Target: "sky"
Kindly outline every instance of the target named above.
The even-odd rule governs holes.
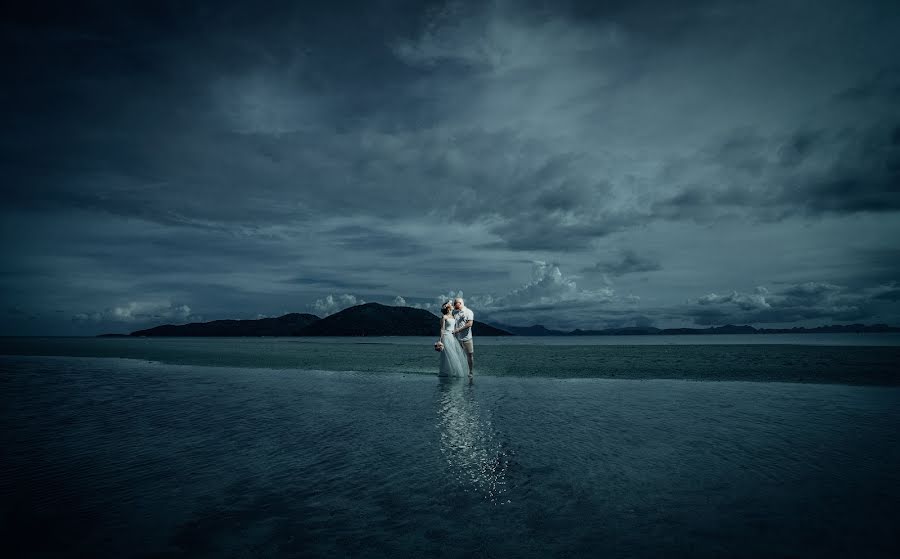
[[[461,292],[479,321],[566,329],[632,326],[701,327],[729,324],[781,327],[858,323],[900,325],[900,29],[900,2],[870,0],[500,1],[224,2],[34,2],[3,15],[2,30],[0,262],[0,335],[88,335],[135,330],[159,324],[314,313],[322,317],[364,301],[437,310],[439,302]]]

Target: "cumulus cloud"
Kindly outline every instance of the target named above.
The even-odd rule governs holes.
[[[529,309],[589,303],[605,303],[615,299],[615,293],[609,286],[597,290],[581,289],[572,278],[563,274],[558,265],[535,260],[532,264],[532,279],[519,287],[505,293],[495,294],[481,294],[465,297],[462,291],[451,292],[436,296],[434,307],[439,308],[441,304],[456,297],[464,297],[467,305],[488,313],[496,313],[506,311],[522,312]]]
[[[445,293],[439,294],[433,297],[430,303],[425,306],[430,309],[439,310],[443,304],[449,301],[453,301],[457,297],[462,297],[468,302],[468,298],[464,297],[464,293],[461,289],[456,291],[450,290]]]
[[[99,322],[103,321],[129,323],[164,320],[181,321],[202,320],[202,317],[191,315],[191,309],[188,305],[176,304],[166,301],[132,301],[125,304],[106,309],[101,311],[78,313],[72,318],[76,321],[88,321]]]
[[[406,301],[403,297],[398,295],[394,298],[393,303],[394,306],[407,306],[407,302]]]
[[[757,287],[755,293],[750,294],[734,292],[722,295],[711,293],[697,298],[696,303],[702,306],[718,306],[728,304],[732,304],[743,310],[753,310],[765,308],[766,310],[772,306],[766,301],[766,297],[770,292],[764,287]]]
[[[312,307],[315,314],[321,317],[325,317],[350,307],[360,305],[366,303],[363,299],[351,294],[344,294],[337,296],[330,294],[324,298],[318,299],[313,303]]]
[[[825,282],[804,282],[786,285],[774,290],[760,286],[750,293],[734,291],[724,294],[710,293],[689,301],[687,307],[678,310],[693,318],[695,323],[703,325],[719,325],[727,323],[754,324],[759,323],[767,324],[791,323],[814,319],[825,319],[838,322],[872,320],[897,312],[899,287],[896,282],[860,289],[854,289]]]
[[[486,309],[523,308],[570,303],[602,303],[611,301],[616,297],[612,287],[604,287],[596,290],[580,289],[574,279],[563,274],[558,265],[548,263],[541,261],[534,261],[532,269],[532,280],[524,285],[498,297],[485,297],[477,300]]]
[[[491,322],[528,326],[539,320],[551,325],[573,323],[584,325],[585,316],[589,316],[599,308],[608,308],[611,303],[633,304],[640,299],[635,296],[619,297],[609,284],[597,289],[587,289],[579,287],[575,280],[563,272],[558,264],[541,261],[532,261],[531,279],[518,287],[509,291],[465,296],[462,290],[446,292],[436,296],[432,303],[424,306],[428,311],[437,312],[442,304],[457,297],[464,297],[467,306],[476,311],[476,319]],[[590,324],[596,324],[598,318],[595,314]],[[616,309],[607,309],[612,313],[617,313]],[[561,321],[561,315],[566,315]]]

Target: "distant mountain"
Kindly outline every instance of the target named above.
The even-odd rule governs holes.
[[[388,306],[377,303],[368,303],[351,307],[322,319],[301,330],[297,335],[306,336],[439,336],[439,321],[437,316],[428,311],[409,307]],[[480,322],[475,321],[473,328],[475,336],[508,336],[510,333]]]
[[[658,334],[671,335],[716,334],[753,334],[758,333],[757,329],[748,325],[738,326],[729,324],[721,327],[713,327],[701,329],[685,328],[661,329]]]
[[[129,336],[143,337],[164,336],[194,336],[198,337],[233,336],[439,336],[439,321],[437,316],[428,311],[416,308],[388,306],[376,303],[368,303],[349,308],[324,318],[309,314],[292,313],[280,317],[254,320],[219,320],[210,322],[181,325],[165,325],[133,332]],[[475,336],[509,336],[511,333],[475,320],[474,330]],[[98,337],[122,337],[122,334],[104,334]]]
[[[291,313],[280,317],[254,320],[226,320],[180,325],[165,325],[133,332],[129,336],[362,336],[437,336],[439,328],[437,316],[426,310],[409,307],[388,306],[377,303],[368,303],[345,309],[324,319],[312,314]],[[780,329],[755,328],[748,325],[729,325],[705,328],[681,328],[629,327],[595,330],[573,330],[568,332],[549,329],[541,325],[525,326],[491,325],[475,320],[474,330],[475,336],[551,336],[684,335],[814,333],[847,333],[900,332],[900,328],[883,324],[869,325],[859,324],[822,326],[811,328],[800,327]],[[103,334],[97,337],[123,337],[125,334]]]
[[[786,329],[775,329],[757,328],[747,325],[727,325],[718,327],[698,328],[675,328],[661,329],[653,327],[629,327],[595,330],[586,330],[576,329],[569,332],[549,329],[541,325],[537,325],[525,327],[498,324],[498,326],[516,335],[531,336],[605,336],[628,335],[707,335],[730,334],[769,334],[792,333],[796,334],[815,333],[860,333],[883,332],[900,332],[900,327],[894,327],[883,324],[871,325],[856,324],[823,326],[811,328],[797,327]]]
[[[528,336],[554,336],[569,335],[568,332],[548,329],[542,325],[536,325],[524,327],[518,326],[513,326],[497,323],[496,327],[509,332],[515,335]]]
[[[651,335],[658,334],[662,332],[660,329],[653,327],[623,327],[619,328],[599,330],[584,330],[576,329],[569,333],[569,335]]]
[[[196,336],[200,337],[231,336],[237,337],[244,336],[295,336],[304,328],[320,320],[318,316],[310,314],[292,313],[275,318],[266,318],[254,320],[220,320],[202,323],[194,323],[183,325],[163,325],[148,329],[132,332],[130,336]]]
[[[868,325],[858,324],[851,324],[849,325],[836,325],[822,326],[811,328],[769,329],[757,329],[757,333],[872,333],[895,332],[900,332],[900,327],[894,327],[883,324]]]

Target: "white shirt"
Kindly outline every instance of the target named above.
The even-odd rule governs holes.
[[[474,321],[474,312],[470,309],[465,307],[460,310],[454,310],[454,316],[456,320],[456,329],[461,328],[467,321]],[[472,326],[463,330],[459,331],[456,335],[459,340],[464,341],[471,340],[473,336],[472,331]]]

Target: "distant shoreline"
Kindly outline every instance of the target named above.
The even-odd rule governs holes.
[[[718,332],[714,333],[700,331],[689,333],[672,333],[668,332],[654,333],[619,333],[599,334],[594,332],[574,334],[567,333],[559,334],[514,334],[510,336],[501,336],[481,335],[477,338],[560,338],[564,339],[597,337],[614,338],[646,338],[669,337],[718,336],[746,336],[796,334],[808,335],[813,334],[853,334],[862,336],[884,334],[900,334],[900,328],[889,330],[853,331],[814,331],[810,330],[802,331],[757,331],[752,333],[740,332]],[[95,339],[100,338],[109,339],[170,338],[300,338],[313,340],[325,337],[332,338],[430,338],[435,336],[428,335],[392,334],[357,336],[347,335],[321,336],[261,335],[145,335],[123,334],[31,334],[27,335],[6,334],[0,335],[0,339],[38,339],[45,338],[49,339],[60,338]]]
[[[202,337],[319,336],[342,337],[409,336],[431,336],[436,334],[437,316],[423,309],[374,303],[364,303],[322,318],[313,314],[291,313],[282,316],[250,320],[219,320],[178,325],[168,324],[131,332],[127,334],[117,333],[100,334],[96,337]],[[883,324],[836,324],[813,327],[775,328],[758,328],[748,325],[729,324],[704,328],[661,328],[642,326],[566,331],[549,329],[542,325],[520,327],[498,323],[486,323],[475,320],[475,336],[624,336],[752,334],[859,333],[875,333],[900,332],[900,328]]]
[[[900,327],[889,330],[855,331],[815,331],[811,330],[801,331],[764,331],[760,330],[751,333],[737,332],[718,332],[714,333],[702,331],[687,333],[610,333],[604,334],[593,332],[553,334],[514,334],[513,337],[520,338],[526,337],[533,338],[538,337],[559,338],[598,337],[645,337],[649,338],[671,336],[676,337],[734,335],[743,335],[752,336],[756,335],[809,334],[854,334],[859,335],[900,334]],[[77,339],[122,338],[132,339],[141,338],[293,338],[318,339],[324,336],[261,335],[145,335],[123,334],[86,334],[82,335],[71,334],[67,335],[0,335],[0,339],[79,338]],[[342,335],[326,336],[332,338],[383,338],[414,337],[429,338],[434,336],[426,335],[384,334],[384,335]],[[478,338],[501,338],[499,336],[482,335]]]
[[[657,331],[594,330],[576,330],[568,332],[548,330],[544,333],[532,333],[527,331],[534,327],[510,327],[502,328],[516,336],[542,337],[619,336],[683,336],[706,335],[761,335],[784,334],[873,334],[900,333],[900,327],[877,325],[868,326],[860,325],[863,327],[841,326],[826,326],[811,328],[773,329],[758,329],[750,326],[729,328],[728,326],[703,329],[680,328],[676,329],[661,329]],[[240,335],[194,334],[121,334],[111,333],[92,336],[60,336],[64,337],[101,337],[105,338],[166,337],[170,338],[185,337],[303,337],[314,338],[319,336],[287,335],[262,335],[248,334]],[[412,336],[407,334],[374,334],[370,335],[336,334],[328,337],[385,337]],[[57,337],[55,336],[22,336],[26,337]],[[487,334],[478,337],[495,337]],[[420,335],[425,338],[431,335]]]

